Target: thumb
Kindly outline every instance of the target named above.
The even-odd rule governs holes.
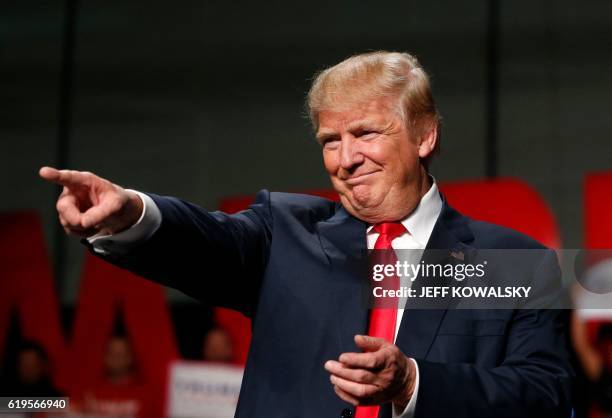
[[[105,202],[102,202],[89,208],[82,216],[81,225],[85,228],[92,228],[101,223],[115,211],[112,206]]]
[[[371,352],[379,350],[383,346],[390,343],[384,339],[365,335],[355,335],[354,339],[357,346],[366,352]]]

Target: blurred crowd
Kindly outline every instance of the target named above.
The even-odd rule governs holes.
[[[95,384],[66,393],[55,385],[54,366],[42,344],[36,341],[22,339],[13,335],[9,337],[9,343],[14,349],[4,351],[3,361],[0,365],[0,396],[23,397],[69,397],[69,417],[88,417],[149,418],[160,415],[152,410],[156,405],[153,393],[146,378],[142,372],[129,335],[123,327],[119,325],[108,339],[101,359],[103,372]],[[575,418],[612,418],[612,309],[595,309],[592,298],[597,298],[600,307],[602,297],[610,297],[611,292],[588,292],[581,286],[575,285],[571,292],[575,308],[569,315],[568,345],[573,359],[576,374],[574,400]],[[226,364],[235,363],[235,342],[226,330],[212,322],[209,328],[202,332],[203,337],[189,340],[191,347],[181,347],[182,357],[193,361]],[[604,281],[606,291],[609,287],[610,281],[607,274]],[[16,415],[12,417],[39,416],[43,415]],[[612,299],[603,305],[612,307]]]
[[[86,417],[149,418],[156,415],[152,410],[154,403],[147,381],[139,369],[129,336],[123,333],[116,333],[109,337],[102,360],[104,366],[102,375],[96,383],[90,387],[79,388],[75,393],[64,393],[54,385],[53,366],[43,346],[35,341],[27,340],[19,341],[14,355],[6,356],[1,368],[2,378],[0,389],[0,396],[11,397],[69,397],[69,415],[75,417]],[[231,364],[234,357],[233,343],[229,335],[224,329],[215,326],[206,333],[202,343],[200,360],[204,362],[224,363]],[[30,416],[14,414],[10,416]]]

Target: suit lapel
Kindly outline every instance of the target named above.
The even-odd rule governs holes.
[[[354,335],[366,333],[368,320],[367,295],[363,292],[369,288],[364,285],[367,278],[367,260],[366,223],[350,215],[339,203],[338,209],[331,218],[317,224],[320,242],[325,252],[330,270],[335,286],[329,286],[336,292],[338,337],[342,352],[355,350]],[[425,358],[432,344],[447,309],[411,309],[408,305],[403,316],[398,335],[395,343],[406,355],[417,358]],[[466,218],[451,208],[443,197],[443,208],[437,220],[426,248],[446,251],[450,257],[450,252],[471,250],[467,243],[473,240],[473,236],[466,223]],[[440,257],[440,252],[426,252],[425,257]],[[423,283],[418,278],[414,283]]]
[[[330,274],[334,282],[330,289],[336,293],[334,298],[337,304],[337,318],[331,318],[337,325],[337,331],[341,352],[352,351],[356,349],[353,338],[355,334],[364,334],[367,329],[368,313],[367,302],[364,298],[364,284],[367,276],[366,265],[367,246],[366,237],[367,224],[349,214],[339,203],[335,215],[323,222],[318,223],[319,238],[326,255],[330,270]]]
[[[442,306],[438,309],[416,309],[409,300],[404,312],[396,340],[396,344],[407,356],[419,359],[425,358],[432,344],[447,310],[447,305]],[[423,258],[424,263],[455,262],[456,260],[452,259],[451,252],[462,252],[471,248],[465,244],[473,240],[473,236],[466,223],[466,219],[447,204],[444,199],[442,211],[435,225],[426,248],[428,250],[441,250],[439,251],[425,251]],[[424,281],[417,277],[415,282],[417,295]],[[451,302],[449,297],[444,303]]]

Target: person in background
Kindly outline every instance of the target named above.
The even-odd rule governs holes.
[[[612,261],[612,254],[607,250],[588,250],[576,258],[577,282],[571,287],[571,296],[575,307],[571,317],[571,341],[578,364],[577,370],[580,381],[576,386],[576,391],[574,403],[576,410],[576,418],[605,418],[612,417],[612,310],[603,308],[612,304]]]
[[[232,363],[234,359],[234,349],[232,341],[228,333],[223,329],[218,327],[214,327],[205,335],[202,350],[202,356],[204,361],[222,363]]]
[[[15,377],[9,380],[3,385],[2,392],[2,396],[39,397],[59,397],[64,395],[53,385],[51,376],[52,366],[46,351],[41,344],[35,341],[27,340],[22,342],[17,352]]]
[[[130,418],[149,418],[151,401],[148,393],[147,386],[138,371],[131,344],[128,338],[124,336],[116,335],[111,337],[107,345],[104,360],[104,374],[101,380],[93,387],[84,391],[82,402],[82,412],[99,416]]]

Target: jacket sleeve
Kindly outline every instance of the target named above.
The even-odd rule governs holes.
[[[272,220],[269,191],[263,190],[257,194],[256,201],[246,210],[232,215],[221,212],[209,212],[195,205],[176,198],[149,194],[162,214],[162,222],[157,231],[143,243],[123,255],[103,254],[93,254],[149,280],[180,290],[186,294],[207,304],[239,310],[248,316],[252,316],[256,308],[262,277],[267,263],[272,236]]]

